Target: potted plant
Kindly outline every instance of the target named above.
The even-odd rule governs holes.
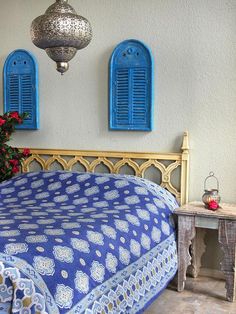
[[[30,150],[27,148],[20,150],[18,148],[9,146],[6,142],[9,141],[12,134],[15,130],[15,126],[24,122],[22,121],[29,115],[26,113],[20,114],[17,112],[8,112],[0,116],[0,182],[9,179],[14,175],[20,171],[20,167],[22,160],[30,155]]]

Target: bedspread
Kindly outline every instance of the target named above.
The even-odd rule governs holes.
[[[178,204],[171,194],[159,186],[144,179],[131,176],[55,171],[23,174],[0,184],[0,309],[9,306],[12,313],[36,314],[79,313],[137,313],[144,309],[160,292],[174,276],[177,268],[176,245],[172,212]]]

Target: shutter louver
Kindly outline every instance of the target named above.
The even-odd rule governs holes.
[[[127,40],[118,45],[113,52],[110,62],[110,121],[109,125],[111,130],[137,130],[148,131],[152,130],[152,117],[153,107],[152,82],[153,78],[152,59],[151,54],[148,48],[140,42],[136,40]]]
[[[39,125],[38,110],[38,73],[36,60],[34,58],[29,52],[25,50],[19,49],[20,50],[13,51],[7,58],[4,65],[4,112],[13,111],[17,111],[20,113],[27,112],[28,116],[21,125],[15,127],[18,129],[38,129]]]
[[[127,125],[129,122],[129,73],[128,69],[121,69],[116,71],[116,92],[115,96],[116,101],[115,112],[115,122],[114,120],[115,125]]]
[[[27,124],[31,124],[33,121],[33,105],[32,107],[33,100],[32,81],[32,77],[29,75],[22,75],[21,80],[21,110],[22,112],[26,112],[28,113],[28,117],[25,119],[25,123]]]
[[[9,102],[9,110],[7,111],[18,111],[19,107],[19,88],[20,90],[19,81],[19,76],[15,75],[10,75],[8,79],[8,86],[7,91]]]
[[[133,107],[132,113],[133,113],[132,119],[132,123],[135,125],[145,125],[147,121],[146,122],[147,112],[147,76],[146,69],[134,69],[133,74],[133,97],[132,101]]]

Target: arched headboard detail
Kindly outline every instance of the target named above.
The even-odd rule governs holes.
[[[101,164],[107,171],[107,172],[116,174],[123,173],[122,169],[126,167],[135,175],[144,178],[146,177],[146,172],[152,167],[160,172],[160,182],[156,182],[172,193],[178,200],[181,205],[187,203],[188,199],[189,171],[189,145],[188,132],[185,132],[183,136],[183,140],[180,153],[159,153],[137,152],[94,151],[74,150],[40,149],[31,149],[32,155],[23,162],[22,167],[22,171],[25,172],[35,171],[35,163],[42,170],[46,171],[50,170],[61,169],[67,171],[75,170],[77,166],[82,167],[83,171],[88,172],[96,172]],[[177,187],[173,184],[173,180],[178,183]],[[176,175],[175,170],[178,169],[180,170]]]

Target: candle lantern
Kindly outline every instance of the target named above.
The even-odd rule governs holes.
[[[211,209],[212,209],[211,202],[213,201],[217,204],[215,204],[216,210],[219,206],[220,200],[221,198],[219,194],[219,182],[217,178],[215,176],[213,172],[210,172],[208,178],[207,176],[204,182],[204,193],[202,197],[202,200],[205,205],[206,208]],[[208,179],[211,179],[209,178],[214,178],[216,182],[216,188],[207,189],[207,187],[206,187]]]

